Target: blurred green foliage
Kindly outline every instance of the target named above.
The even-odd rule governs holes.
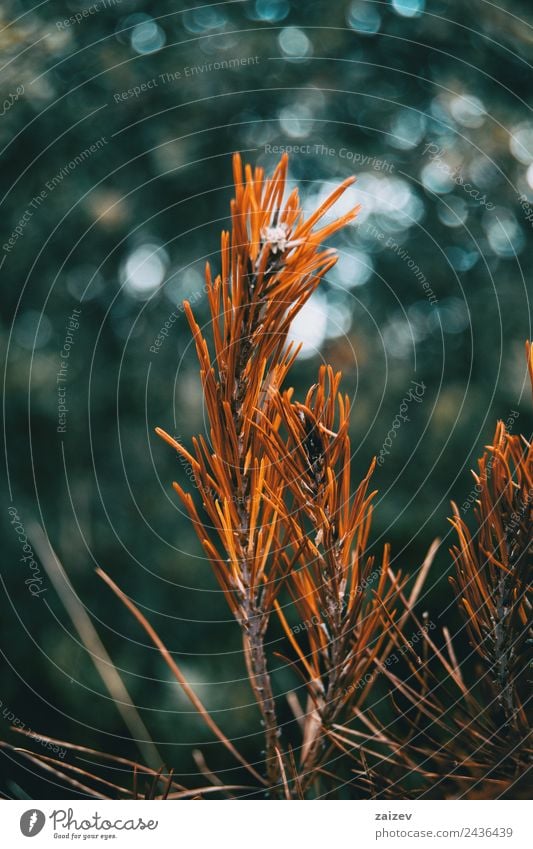
[[[30,596],[7,508],[13,502],[25,524],[42,523],[166,760],[181,774],[196,773],[190,746],[210,739],[137,625],[93,573],[96,564],[106,569],[155,625],[225,730],[249,754],[257,750],[257,715],[244,671],[239,634],[170,486],[173,479],[188,482],[184,468],[152,431],[157,424],[186,440],[203,429],[201,388],[186,321],[176,306],[188,296],[201,320],[208,316],[202,292],[205,260],[218,269],[219,230],[228,226],[232,151],[271,170],[277,159],[276,146],[292,146],[290,178],[299,185],[309,211],[321,195],[351,172],[359,176],[349,200],[362,203],[361,216],[335,241],[341,258],[303,322],[307,347],[292,377],[301,394],[312,381],[322,357],[344,371],[344,387],[353,397],[353,447],[361,475],[382,446],[412,379],[425,383],[423,403],[413,405],[374,481],[379,491],[374,522],[376,550],[391,541],[395,566],[414,573],[435,535],[444,538],[424,604],[440,624],[458,625],[447,583],[449,498],[462,504],[474,485],[470,473],[498,418],[519,410],[515,428],[531,433],[530,408],[524,390],[523,342],[531,333],[528,295],[533,219],[533,123],[530,112],[531,27],[525,22],[530,4],[415,0],[375,2],[261,0],[201,5],[109,0],[94,3],[5,1],[0,12],[2,57],[0,139],[3,166],[1,346],[5,357],[5,480],[2,643],[4,666],[0,701],[37,731],[135,756],[136,750],[53,589],[37,599]],[[52,783],[38,781],[4,756],[2,792],[62,795]],[[69,316],[81,309],[69,352],[67,381],[57,383]],[[296,685],[291,672],[281,659],[274,679],[279,692]],[[66,433],[58,433],[58,386],[66,390]],[[228,766],[218,747],[204,746],[210,766]],[[8,723],[2,719],[0,737],[9,737]],[[285,649],[274,629],[273,648]],[[421,274],[436,297],[431,304]]]

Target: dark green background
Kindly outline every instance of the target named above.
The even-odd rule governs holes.
[[[84,7],[76,2],[5,2],[2,6],[2,100],[24,85],[24,93],[0,117],[2,160],[2,246],[35,196],[73,159],[102,136],[107,142],[65,176],[36,211],[2,265],[1,346],[6,358],[5,446],[12,500],[25,524],[42,523],[168,764],[184,775],[196,772],[190,745],[211,740],[135,622],[94,574],[95,565],[105,568],[150,618],[227,733],[252,757],[257,750],[257,715],[243,669],[238,631],[171,489],[171,480],[188,481],[174,453],[152,434],[157,424],[187,440],[204,427],[200,384],[185,318],[181,313],[157,355],[149,351],[155,337],[183,296],[193,298],[200,320],[207,317],[201,277],[207,257],[216,269],[220,229],[228,224],[233,150],[271,170],[277,159],[264,145],[310,145],[313,152],[292,156],[289,170],[310,212],[317,193],[355,172],[361,178],[351,196],[374,211],[333,240],[343,256],[342,275],[333,270],[321,289],[339,315],[353,314],[346,333],[325,340],[318,355],[296,365],[292,380],[303,394],[323,357],[344,371],[344,389],[353,395],[354,474],[361,476],[379,450],[413,378],[427,385],[422,404],[412,404],[385,463],[376,473],[375,547],[391,541],[395,567],[414,573],[435,535],[444,538],[422,606],[437,623],[459,628],[448,583],[449,499],[463,503],[474,485],[469,471],[493,432],[496,419],[520,411],[514,428],[531,433],[531,410],[524,384],[523,342],[530,335],[529,284],[532,229],[518,195],[533,195],[525,175],[533,156],[533,121],[530,110],[532,32],[526,2],[508,2],[499,10],[489,3],[427,0],[424,14],[403,16],[388,2],[240,2],[206,5],[121,1],[65,28],[56,25]],[[6,486],[3,506],[2,705],[35,730],[135,757],[137,752],[51,585],[43,598],[32,599],[25,584],[21,553],[7,513],[11,500]],[[164,281],[141,299],[125,282],[125,265],[140,245],[159,245]],[[75,306],[83,311],[69,361],[67,433],[57,434],[56,375],[68,317]],[[51,798],[62,791],[1,756],[2,792]],[[488,209],[455,184],[436,194],[427,145],[432,144],[495,209]],[[372,238],[370,224],[394,238],[423,271],[439,301],[432,307],[405,260]],[[185,76],[185,67],[256,56],[254,64]],[[290,671],[279,661],[274,683],[279,692],[296,684]],[[156,78],[160,84],[118,103],[115,95]],[[204,747],[210,766],[232,767],[218,747]],[[472,116],[459,97],[478,98],[485,110]],[[462,225],[450,227],[450,206],[467,216]],[[373,267],[364,285],[353,285],[370,259]],[[378,170],[364,165],[362,156],[387,163]],[[343,147],[360,156],[354,164],[338,154]],[[0,738],[15,740],[1,715]],[[159,74],[181,72],[182,76],[163,85]],[[314,145],[326,145],[334,155],[315,155]],[[468,654],[460,632],[457,651]]]

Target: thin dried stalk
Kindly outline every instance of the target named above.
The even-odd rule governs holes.
[[[183,690],[208,727],[235,758],[260,782],[264,783],[262,778],[238,751],[212,718],[200,699],[189,684],[170,653],[158,635],[144,616],[136,606],[102,569],[97,569],[97,573],[113,591],[121,601],[133,614],[153,642],[165,662],[181,686]]]
[[[84,606],[79,600],[57,555],[41,528],[34,524],[28,527],[28,535],[79,636],[113,701],[122,717],[146,763],[153,767],[158,766],[163,761],[124,684],[120,675],[103,644]]]

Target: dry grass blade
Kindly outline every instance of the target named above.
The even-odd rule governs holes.
[[[112,590],[120,600],[130,611],[141,625],[159,651],[162,658],[205,723],[220,741],[231,753],[260,783],[264,784],[264,780],[239,752],[218,726],[205,707],[200,699],[189,684],[170,653],[148,621],[135,605],[104,571],[98,568],[97,573]]]
[[[132,736],[144,760],[153,767],[159,766],[163,761],[124,684],[120,675],[103,644],[85,608],[75,592],[65,571],[57,555],[43,531],[38,525],[32,524],[28,529],[28,536],[31,540],[38,555],[82,642]]]

